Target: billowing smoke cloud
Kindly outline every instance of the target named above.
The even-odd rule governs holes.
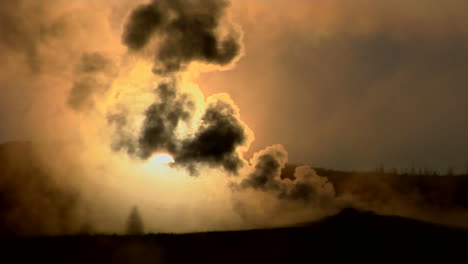
[[[190,136],[178,137],[176,131],[180,125],[192,121],[196,106],[189,93],[181,91],[175,78],[168,82],[160,84],[156,90],[157,100],[146,109],[139,136],[130,136],[124,133],[121,127],[127,125],[127,118],[123,115],[110,115],[108,120],[117,127],[118,138],[114,144],[114,149],[119,150],[125,148],[129,154],[145,160],[158,152],[167,152],[173,155],[177,162],[174,166],[186,167],[193,175],[197,173],[198,163],[213,167],[220,167],[231,173],[237,173],[243,162],[239,155],[239,148],[248,142],[248,133],[238,117],[238,111],[231,101],[215,97],[208,101],[201,118],[198,128]],[[185,70],[190,63],[199,62],[223,66],[231,62],[239,55],[241,46],[234,30],[230,27],[228,35],[222,35],[220,24],[228,1],[168,1],[162,0],[139,6],[130,15],[123,36],[123,43],[133,52],[140,52],[144,55],[155,53],[155,64],[153,72],[159,75],[174,75]],[[143,51],[149,45],[155,45],[157,50]]]
[[[186,94],[176,94],[176,88],[174,83],[168,84],[161,84],[156,90],[160,100],[152,104],[148,107],[145,113],[145,118],[140,136],[138,140],[138,146],[140,150],[138,154],[141,158],[145,159],[151,156],[155,151],[167,151],[171,153],[176,153],[178,148],[175,130],[181,121],[188,121],[191,116],[190,114],[194,109],[194,105],[193,101],[189,100]]]
[[[288,154],[282,145],[272,145],[256,153],[250,161],[250,172],[244,178],[237,182],[231,182],[230,187],[233,192],[232,208],[243,221],[246,227],[270,227],[287,225],[304,221],[310,221],[328,215],[334,214],[346,205],[341,198],[336,196],[333,184],[329,182],[327,178],[317,175],[314,169],[309,166],[295,167],[291,175],[284,177],[284,172],[287,165]]]
[[[333,184],[329,182],[327,178],[320,176],[309,166],[301,166],[296,168],[293,177],[287,178],[281,178],[282,169],[284,168],[287,161],[287,153],[283,146],[279,145],[273,145],[255,154],[251,162],[254,166],[254,170],[238,185],[233,185],[233,189],[246,189],[250,188],[275,194],[277,198],[287,200],[322,203],[323,202],[332,202],[335,197],[335,192]]]
[[[197,0],[193,1],[175,0],[155,0],[148,4],[137,7],[130,15],[123,37],[123,42],[131,51],[139,51],[154,43],[150,40],[155,37],[157,41],[157,51],[155,57],[155,65],[154,72],[160,74],[172,73],[185,69],[192,61],[198,61],[210,64],[225,65],[229,63],[239,54],[241,47],[236,32],[231,29],[227,36],[222,36],[219,31],[219,24],[229,2],[222,0]]]
[[[237,173],[238,169],[242,166],[242,161],[238,154],[237,148],[245,144],[248,137],[246,129],[237,117],[238,113],[230,102],[215,98],[216,99],[209,103],[202,118],[200,127],[193,138],[183,141],[181,151],[175,154],[178,163],[186,164],[205,163],[213,167],[220,166],[230,173]],[[190,170],[194,169],[192,164]]]
[[[162,152],[169,152],[178,161],[173,165],[187,168],[193,174],[197,174],[198,164],[204,164],[210,167],[220,167],[229,172],[236,173],[243,163],[239,155],[238,148],[246,144],[248,140],[248,133],[245,127],[238,118],[238,112],[231,102],[219,96],[212,97],[207,100],[207,105],[201,118],[200,123],[193,135],[183,137],[177,136],[177,129],[183,123],[187,124],[192,121],[195,108],[195,102],[188,93],[178,92],[175,82],[160,84],[155,91],[158,99],[148,107],[144,114],[145,118],[139,136],[135,136],[125,132],[125,128],[128,124],[125,112],[108,115],[108,121],[116,127],[117,136],[113,146],[116,151],[124,149],[131,155],[143,159],[147,159],[155,153]]]
[[[280,194],[279,198],[285,199],[296,200],[300,200],[319,203],[319,204],[326,203],[330,204],[335,198],[335,190],[333,184],[325,177],[318,175],[314,169],[309,166],[300,166],[295,169],[294,177],[294,181],[286,178],[282,180],[286,181],[290,181],[288,190],[285,192]]]
[[[145,159],[158,152],[168,152],[176,159],[174,166],[183,166],[193,174],[197,174],[197,167],[202,164],[212,167],[220,167],[231,173],[237,173],[244,162],[239,154],[238,148],[246,144],[248,135],[238,117],[236,107],[230,102],[217,99],[211,100],[203,110],[200,125],[188,138],[179,138],[176,132],[180,124],[192,121],[192,114],[197,106],[189,96],[181,92],[175,80],[161,85],[156,90],[159,99],[146,109],[145,116],[139,136],[118,138],[117,149],[125,148],[129,154]],[[130,15],[123,37],[123,41],[130,51],[145,55],[155,52],[155,64],[153,72],[165,76],[183,71],[193,62],[224,65],[230,62],[239,54],[240,48],[235,35],[222,36],[218,27],[227,3],[223,1],[154,1],[149,4],[137,7]],[[319,176],[311,169],[299,170],[295,180],[281,179],[281,172],[287,160],[287,151],[280,145],[275,145],[255,154],[251,162],[254,170],[238,184],[231,184],[232,189],[240,191],[250,189],[271,193],[278,199],[292,201],[300,200],[306,202],[317,201],[326,196],[333,200],[334,188],[326,179]],[[123,125],[127,123],[125,118],[114,119]],[[146,48],[155,45],[156,51]]]
[[[78,80],[74,83],[69,95],[67,103],[72,108],[77,111],[88,110],[92,108],[94,104],[94,95],[101,95],[108,90],[112,82],[112,78],[116,76],[117,72],[116,67],[111,60],[102,54],[97,52],[87,53],[82,55],[80,62],[77,66],[76,71],[78,78]]]
[[[266,149],[255,154],[252,160],[254,165],[254,171],[250,174],[241,182],[240,187],[245,189],[246,188],[251,188],[264,191],[283,191],[284,186],[281,183],[279,178],[281,173],[281,169],[284,167],[287,160],[287,153],[283,146],[279,145],[275,145],[267,148]]]
[[[182,148],[180,152],[176,154],[177,161],[182,163],[203,162],[213,166],[221,165],[227,171],[236,173],[242,164],[241,160],[236,152],[237,147],[241,146],[247,141],[247,133],[245,129],[237,118],[237,113],[232,105],[228,102],[220,100],[216,100],[208,105],[202,118],[202,122],[200,127],[193,139],[185,140],[182,144]]]

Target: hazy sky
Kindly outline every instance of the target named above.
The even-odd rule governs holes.
[[[445,170],[453,166],[465,170],[468,158],[468,113],[465,104],[468,93],[468,21],[464,11],[468,6],[466,1],[233,1],[234,19],[243,28],[246,54],[232,71],[203,74],[199,79],[202,89],[209,91],[228,91],[240,107],[242,117],[257,135],[252,147],[254,151],[273,143],[283,143],[288,150],[290,162],[304,162],[326,167],[363,169],[376,167],[381,163],[388,167],[409,168],[413,162],[415,166]]]
[[[373,169],[382,164],[386,167],[445,169],[452,167],[464,170],[468,160],[468,116],[466,108],[468,72],[468,2],[463,0],[312,1],[182,0],[124,1],[26,1],[0,1],[0,142],[22,139],[34,142],[3,144],[0,151],[0,189],[5,195],[7,220],[0,230],[20,230],[27,234],[61,234],[75,232],[90,223],[100,232],[120,232],[130,208],[139,206],[150,232],[181,232],[278,226],[308,221],[332,214],[347,206],[459,225],[466,223],[463,177],[441,184],[438,177],[427,177],[426,190],[418,177],[382,177],[351,175],[338,179],[324,175],[308,166],[299,166],[286,177],[282,173],[286,163],[336,169]],[[169,164],[158,162],[155,156],[162,153],[170,154],[176,162]],[[39,219],[32,225],[23,219]]]
[[[217,92],[228,92],[239,107],[242,119],[256,135],[248,156],[268,145],[280,143],[288,150],[290,162],[333,168],[368,169],[383,163],[387,167],[407,168],[411,166],[441,169],[456,167],[464,170],[468,159],[468,115],[465,102],[468,95],[468,19],[465,14],[468,5],[466,1],[445,0],[405,1],[233,1],[229,12],[233,21],[242,27],[245,54],[232,70],[203,73],[195,80],[207,95]],[[52,99],[60,92],[31,84],[24,79],[24,70],[13,66],[20,60],[27,62],[30,72],[41,71],[33,67],[52,69],[58,74],[62,68],[53,57],[53,50],[39,45],[45,43],[69,47],[69,58],[80,57],[72,53],[89,41],[86,47],[107,46],[106,50],[124,50],[120,37],[123,19],[135,4],[131,2],[115,4],[115,8],[102,12],[102,21],[111,21],[111,33],[100,36],[101,22],[93,24],[97,16],[90,12],[89,18],[70,15],[71,22],[64,27],[50,23],[48,19],[53,18],[55,22],[66,19],[51,11],[41,10],[29,17],[22,17],[19,9],[2,3],[3,11],[10,15],[0,17],[0,59],[9,70],[0,79],[0,88],[3,92],[0,108],[0,142],[31,138],[31,123],[53,122],[65,110],[48,106],[47,121],[37,114],[38,105]],[[72,8],[59,7],[72,13]],[[64,85],[63,90],[67,92],[71,88]]]

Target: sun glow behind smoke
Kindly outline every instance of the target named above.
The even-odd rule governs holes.
[[[171,155],[163,153],[161,154],[157,154],[152,157],[150,161],[151,163],[156,164],[165,164],[174,163],[175,161]]]
[[[159,153],[154,155],[145,162],[142,164],[143,174],[147,174],[154,175],[154,172],[155,173],[161,177],[165,178],[167,177],[172,178],[172,176],[181,174],[179,173],[181,172],[177,172],[169,165],[175,162],[174,158],[170,155],[166,153]],[[179,181],[182,178],[178,177],[177,177]]]

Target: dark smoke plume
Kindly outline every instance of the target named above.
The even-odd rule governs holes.
[[[111,146],[114,151],[126,150],[129,155],[134,155],[136,152],[136,146],[134,137],[131,132],[127,129],[129,121],[128,120],[128,112],[126,108],[122,107],[116,111],[110,114],[107,117],[108,124],[114,127],[115,137]]]
[[[276,192],[281,190],[284,187],[278,179],[280,178],[281,170],[284,166],[287,160],[287,153],[283,146],[279,145],[269,147],[262,151],[256,154],[253,160],[255,161],[254,171],[248,175],[246,179],[245,179],[240,183],[240,187],[244,189],[247,188],[251,188],[267,192],[272,191]]]
[[[326,202],[331,202],[335,199],[336,195],[334,185],[330,182],[328,178],[318,175],[314,169],[309,166],[300,166],[295,169],[294,180],[286,179],[282,180],[290,183],[287,190],[279,195],[279,199],[300,200],[310,202],[315,202],[320,204],[324,204]]]
[[[212,167],[216,167],[220,166],[229,172],[236,173],[242,165],[242,161],[235,150],[246,142],[247,136],[244,128],[236,116],[236,112],[228,102],[217,100],[208,106],[202,118],[202,123],[194,137],[183,141],[181,149],[175,156],[177,163],[189,164],[191,172],[194,169],[193,164],[198,163],[204,163]]]
[[[299,200],[307,202],[316,202],[331,201],[335,196],[334,186],[329,182],[327,178],[317,175],[315,171],[308,166],[303,166],[297,167],[293,178],[281,178],[281,171],[285,166],[287,159],[287,151],[280,145],[274,145],[256,154],[253,160],[254,164],[254,171],[247,176],[238,186],[232,186],[236,189],[246,189],[250,188],[261,191],[274,193],[279,199],[292,200]]]
[[[109,115],[109,122],[116,126],[117,138],[113,146],[115,150],[126,149],[128,153],[142,159],[146,159],[158,152],[169,152],[177,162],[172,166],[180,166],[186,168],[193,174],[197,174],[198,164],[214,167],[220,167],[235,175],[243,164],[237,149],[247,142],[247,133],[237,116],[237,112],[231,103],[220,99],[209,102],[202,116],[200,127],[186,138],[178,138],[175,133],[179,125],[190,122],[196,106],[188,93],[181,93],[176,81],[160,84],[156,91],[158,99],[147,108],[144,114],[144,120],[138,136],[131,137],[125,130],[127,119],[125,113]],[[229,2],[217,0],[195,0],[191,1],[177,0],[155,0],[148,4],[137,7],[130,15],[123,34],[123,42],[131,51],[146,54],[143,50],[150,45],[155,45],[150,51],[155,50],[155,64],[153,72],[160,75],[170,75],[185,70],[190,63],[199,61],[208,64],[225,65],[231,62],[241,52],[237,33],[231,29],[227,35],[220,34],[220,23]]]
[[[225,65],[231,62],[240,52],[241,48],[237,35],[232,29],[227,36],[222,36],[218,33],[220,21],[229,2],[222,0],[194,0],[190,1],[180,0],[155,0],[148,4],[137,7],[130,15],[123,36],[123,43],[132,51],[140,51],[150,44],[158,45],[155,57],[155,65],[154,72],[158,74],[168,74],[183,70],[192,62],[198,61],[210,64]],[[155,44],[151,41],[153,37],[157,40]]]
[[[138,144],[140,151],[139,156],[144,159],[149,158],[154,152],[161,151],[167,151],[171,153],[176,153],[178,148],[177,143],[178,140],[175,137],[175,131],[180,121],[188,121],[191,117],[190,113],[194,110],[194,105],[193,101],[189,100],[187,94],[177,94],[175,84],[171,83],[172,84],[161,84],[156,91],[159,97],[159,101],[155,102],[148,107],[145,113],[145,118],[140,136],[138,140]]]
[[[70,107],[76,111],[81,111],[91,109],[94,104],[94,95],[105,92],[110,86],[112,81],[112,77],[116,75],[116,70],[115,66],[111,60],[102,54],[97,52],[87,53],[82,55],[80,62],[77,66],[76,71],[79,78],[75,81],[68,97],[68,101],[67,102]]]
[[[238,153],[238,148],[247,142],[247,133],[237,116],[237,112],[230,103],[219,99],[214,100],[208,104],[201,118],[201,124],[194,133],[186,138],[177,138],[176,133],[177,126],[191,121],[195,105],[189,94],[178,91],[175,83],[163,83],[155,90],[158,99],[147,108],[139,136],[133,136],[124,129],[128,124],[126,111],[109,115],[108,120],[116,129],[116,139],[113,146],[114,150],[125,150],[131,155],[143,159],[149,159],[154,153],[163,152],[168,152],[175,158],[176,162],[173,166],[185,167],[193,174],[197,174],[197,163],[213,167],[220,167],[227,171],[235,174],[242,165],[242,161]]]

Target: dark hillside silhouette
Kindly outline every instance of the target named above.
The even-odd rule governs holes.
[[[309,223],[296,227],[258,230],[185,234],[166,234],[135,236],[78,236],[0,240],[1,251],[0,263],[162,263],[282,263],[412,263],[468,263],[468,253],[465,242],[468,238],[468,230],[453,228],[400,217],[377,215],[373,213],[348,208],[338,214],[314,223]]]

